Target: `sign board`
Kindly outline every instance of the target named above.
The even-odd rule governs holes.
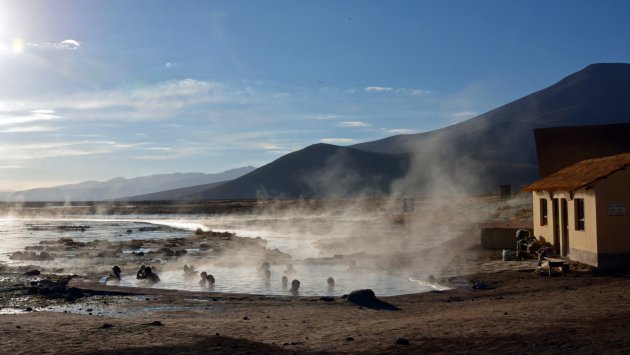
[[[626,208],[624,203],[608,203],[607,206],[608,215],[611,216],[625,216],[626,214]]]
[[[406,199],[403,199],[403,211],[406,212],[413,212],[415,208],[414,204],[414,200],[410,198]]]

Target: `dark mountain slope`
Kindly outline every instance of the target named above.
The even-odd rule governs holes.
[[[426,178],[426,169],[421,169],[416,165],[432,164],[437,170],[470,177],[453,181],[463,187],[479,191],[494,189],[498,183],[506,183],[521,186],[538,178],[537,161],[533,132],[535,128],[605,124],[630,122],[630,64],[593,64],[549,87],[461,123],[431,132],[409,135],[400,135],[352,146],[353,148],[382,153],[412,153],[412,168],[414,181],[418,182]]]
[[[183,196],[188,199],[238,199],[261,198],[296,198],[337,197],[354,196],[361,193],[388,193],[391,181],[400,178],[406,173],[408,165],[408,155],[393,155],[363,151],[350,148],[324,144],[315,144],[296,152],[290,153],[250,173],[204,192]]]

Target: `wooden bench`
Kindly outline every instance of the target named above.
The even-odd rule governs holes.
[[[549,257],[545,257],[544,259],[547,263],[548,270],[549,274],[549,276],[551,276],[553,267],[554,268],[560,268],[560,273],[563,274],[564,272],[565,260],[563,259],[553,258]]]

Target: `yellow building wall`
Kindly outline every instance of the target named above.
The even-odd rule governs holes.
[[[626,267],[630,266],[630,167],[612,174],[606,178],[597,181],[587,189],[581,189],[571,194],[565,191],[555,191],[551,193],[546,191],[533,192],[532,196],[533,202],[534,234],[537,238],[541,237],[554,245],[554,222],[553,199],[558,199],[558,242],[557,249],[562,252],[566,250],[568,259],[603,268],[609,268]],[[575,201],[576,197],[584,200],[584,230],[576,230],[576,218]],[[560,199],[567,199],[568,245],[563,245],[562,230],[563,225]],[[541,225],[541,215],[540,198],[546,198],[548,206],[548,225]]]
[[[597,197],[597,208],[598,228],[597,232],[599,237],[598,246],[599,252],[603,254],[613,254],[630,253],[630,167],[612,174],[608,177],[597,182],[595,186]],[[620,205],[626,209],[625,215],[617,215],[620,211]],[[611,211],[609,211],[609,205],[611,205]]]
[[[569,194],[564,194],[568,201],[569,247],[568,257],[573,260],[585,263],[594,266],[598,266],[598,256],[599,251],[598,240],[598,230],[597,209],[596,194],[594,189],[584,190],[586,189],[580,189],[573,194],[573,199],[569,199]],[[577,217],[575,205],[575,199],[584,199],[584,230],[577,230]]]
[[[535,191],[532,195],[533,202],[534,234],[538,239],[544,238],[545,241],[553,244],[560,255],[566,250],[566,256],[573,260],[585,263],[590,265],[597,266],[598,262],[597,255],[598,251],[597,232],[597,221],[595,195],[593,188],[589,190],[581,189],[572,194],[564,191],[555,191],[551,193],[546,191]],[[581,198],[584,200],[585,218],[584,230],[576,230],[575,205],[575,198]],[[565,222],[563,220],[561,202],[564,198],[567,202],[567,222],[568,244],[565,246],[565,238],[563,238],[563,226]],[[547,208],[548,212],[547,225],[541,225],[541,206],[540,201],[541,197],[547,199]],[[557,198],[557,222],[554,221],[553,200]],[[554,223],[558,224],[558,232],[557,242],[554,238]]]
[[[535,191],[532,193],[533,199],[533,215],[534,235],[537,239],[541,240],[541,237],[546,241],[553,243],[553,236],[552,201],[549,196],[548,192],[540,191],[542,192]],[[541,225],[541,210],[540,201],[541,197],[547,199],[548,221],[547,225]]]

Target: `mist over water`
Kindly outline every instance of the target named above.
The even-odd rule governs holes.
[[[112,264],[122,263],[123,271],[123,284],[136,285],[135,272],[139,266],[139,259],[130,257],[132,253],[150,252],[146,245],[141,248],[123,247],[119,260],[108,258],[78,261],[73,250],[55,255],[55,259],[47,262],[8,260],[11,253],[47,241],[69,238],[77,242],[102,241],[114,242],[140,240],[150,241],[194,236],[196,231],[228,231],[240,237],[253,238],[268,250],[289,254],[290,258],[284,261],[272,260],[271,276],[268,285],[255,270],[265,259],[251,249],[227,249],[222,253],[202,253],[192,247],[185,256],[160,260],[158,256],[149,257],[163,281],[154,287],[193,290],[200,290],[197,279],[185,280],[182,268],[185,263],[214,275],[217,281],[214,291],[221,292],[272,294],[288,294],[281,287],[280,277],[287,263],[293,263],[300,273],[294,276],[301,281],[300,295],[331,295],[326,286],[326,278],[333,277],[337,282],[332,294],[337,295],[363,288],[372,288],[377,294],[386,295],[429,291],[432,285],[426,282],[432,275],[440,277],[440,267],[432,264],[434,259],[446,263],[457,255],[457,247],[441,254],[432,254],[432,258],[414,257],[416,253],[438,246],[469,231],[481,222],[510,216],[501,216],[502,210],[531,204],[528,196],[507,202],[500,201],[495,197],[487,197],[435,198],[428,200],[416,199],[414,212],[403,213],[401,199],[334,202],[331,206],[312,208],[299,204],[281,208],[273,204],[249,213],[217,215],[168,214],[104,215],[69,215],[64,218],[32,217],[27,218],[7,217],[0,220],[0,261],[12,265],[45,264],[47,268],[59,267],[71,273],[84,274],[85,268],[90,267],[101,275],[109,274]],[[348,264],[355,261],[360,272],[348,272]],[[74,228],[60,230],[59,226],[70,226]]]

